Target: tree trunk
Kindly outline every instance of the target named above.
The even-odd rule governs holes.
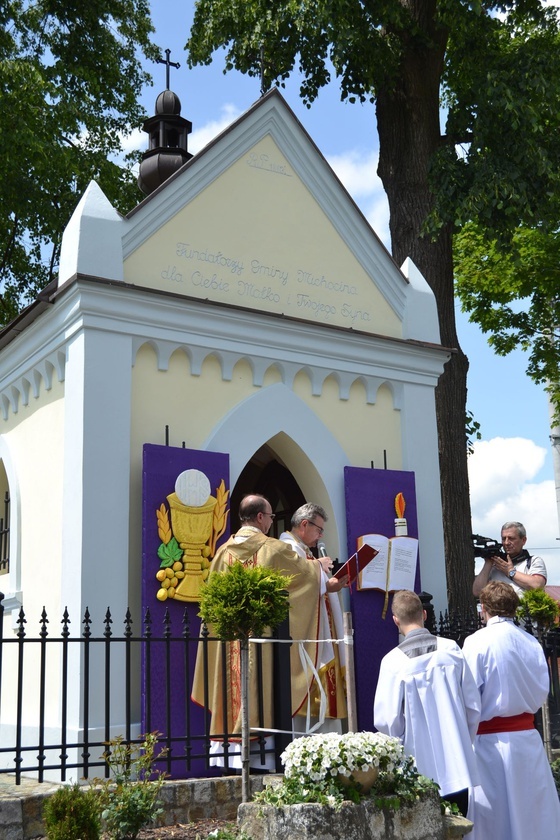
[[[427,280],[436,298],[442,345],[455,349],[437,386],[436,395],[444,537],[449,609],[463,611],[472,605],[472,583],[474,576],[465,428],[468,360],[460,349],[456,334],[451,227],[443,228],[435,239],[422,235],[423,225],[434,203],[428,180],[430,161],[441,144],[439,102],[440,84],[447,33],[434,25],[435,0],[407,0],[406,4],[427,37],[413,39],[407,31],[399,33],[403,49],[400,70],[386,87],[377,91],[376,109],[380,144],[378,172],[388,196],[390,212],[390,227],[393,255],[399,266],[409,256]]]

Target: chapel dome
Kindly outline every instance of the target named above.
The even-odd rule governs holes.
[[[180,115],[181,111],[181,103],[179,98],[176,93],[168,89],[161,92],[157,97],[155,105],[155,114],[159,116],[168,115]]]

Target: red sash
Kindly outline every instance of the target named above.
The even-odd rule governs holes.
[[[505,717],[495,717],[489,720],[480,722],[478,729],[477,734],[489,734],[503,732],[508,732],[534,729],[534,714],[527,712],[516,715]]]

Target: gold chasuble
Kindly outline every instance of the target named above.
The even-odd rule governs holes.
[[[290,634],[292,638],[310,640],[304,645],[312,662],[316,665],[318,644],[314,641],[318,638],[320,606],[320,564],[301,558],[285,543],[267,536],[251,527],[244,526],[218,550],[212,563],[211,572],[222,572],[235,561],[272,568],[293,578],[288,588],[290,608]],[[210,736],[222,736],[226,733],[241,736],[240,664],[239,643],[207,642],[208,670],[208,709],[212,714]],[[273,662],[272,644],[262,644],[263,728],[273,728],[273,700],[272,696]],[[308,691],[308,677],[302,669],[298,645],[294,643],[291,647],[291,681],[292,715],[296,714],[306,702]],[[256,645],[249,644],[249,706],[251,727],[259,727],[257,686]],[[204,707],[204,642],[199,642],[193,685],[192,700]],[[224,721],[224,674],[227,685],[227,719]],[[213,636],[213,628],[209,626],[209,634]],[[225,664],[221,655],[225,649]]]
[[[316,668],[324,695],[326,699],[325,718],[332,719],[343,719],[347,717],[346,691],[346,662],[344,646],[330,643],[329,639],[340,639],[344,637],[342,611],[338,592],[330,593],[326,591],[327,575],[321,571],[323,579],[323,593],[320,597],[318,638],[322,641],[318,644]],[[280,534],[280,540],[286,544],[291,545],[297,554],[308,561],[315,561],[314,556],[307,545],[292,530]],[[314,679],[308,698],[299,711],[301,715],[307,714],[307,704],[314,722],[320,718],[321,704],[321,690]],[[324,728],[322,723],[318,731],[333,731],[328,725]]]

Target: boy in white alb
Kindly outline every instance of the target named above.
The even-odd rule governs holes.
[[[482,616],[487,626],[465,639],[463,652],[481,693],[481,718],[475,743],[475,748],[480,774],[480,786],[474,792],[468,817],[474,822],[473,832],[468,836],[474,840],[549,840],[560,837],[560,805],[551,770],[540,735],[534,726],[534,713],[548,700],[549,684],[548,667],[541,644],[513,621],[519,602],[518,596],[509,584],[493,580],[480,593]]]
[[[456,803],[465,816],[467,811],[468,789],[479,783],[473,745],[480,714],[480,697],[476,685],[457,644],[452,640],[436,637],[423,627],[425,613],[418,595],[408,590],[395,592],[392,604],[393,620],[405,638],[401,644],[386,655],[381,663],[374,704],[374,725],[381,732],[401,739],[407,754],[414,757],[419,772],[438,783],[441,796]]]

